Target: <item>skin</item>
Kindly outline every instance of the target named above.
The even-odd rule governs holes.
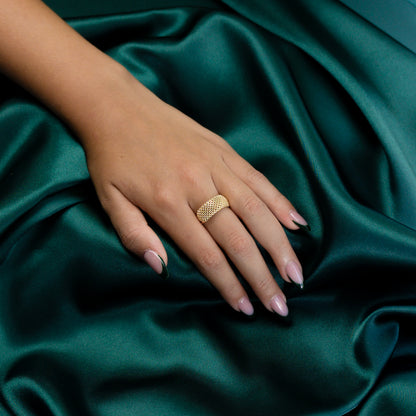
[[[88,167],[100,201],[125,247],[141,257],[149,249],[158,253],[167,264],[167,254],[159,238],[146,222],[143,211],[166,231],[235,310],[240,311],[241,300],[247,298],[247,294],[230,267],[229,260],[235,265],[267,309],[273,312],[273,299],[276,295],[285,305],[285,297],[272,276],[255,243],[254,238],[269,252],[284,280],[290,281],[285,270],[291,260],[301,267],[281,225],[293,230],[298,229],[289,213],[295,210],[291,203],[259,172],[243,159],[220,137],[161,100],[146,88],[123,67],[84,39],[39,0],[0,0],[0,70],[31,92],[67,123],[77,135],[86,152]],[[203,203],[216,194],[226,195],[232,208],[225,208],[203,225],[197,220],[195,212]]]

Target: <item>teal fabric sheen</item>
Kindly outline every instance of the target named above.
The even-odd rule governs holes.
[[[71,18],[100,15],[101,16],[106,15],[135,12],[147,10],[153,10],[174,7],[195,7],[216,8],[220,2],[219,0],[142,0],[138,1],[130,0],[90,0],[86,1],[82,0],[45,0],[44,2],[63,18]]]
[[[125,0],[104,2],[101,14],[97,2],[86,5],[56,0],[48,4],[64,14],[78,31],[125,66],[157,95],[225,138],[246,159],[265,174],[310,222],[312,232],[286,232],[305,269],[305,290],[284,283],[266,253],[264,257],[287,295],[290,315],[284,319],[265,311],[252,294],[256,315],[251,319],[232,311],[162,230],[149,220],[166,245],[171,278],[165,281],[123,248],[97,200],[88,175],[83,150],[69,130],[35,100],[5,78],[0,79],[0,405],[1,416],[153,416],[214,415],[353,416],[412,416],[416,414],[416,215],[416,70],[415,54],[337,0],[236,1],[155,4]]]
[[[416,53],[416,0],[368,0],[364,2],[357,0],[341,0],[342,2],[380,28],[395,39],[407,47],[412,51]]]

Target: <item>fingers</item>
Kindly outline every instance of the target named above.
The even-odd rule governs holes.
[[[233,173],[243,181],[269,208],[272,213],[276,216],[283,225],[289,229],[295,230],[300,228],[310,230],[308,223],[297,211],[287,198],[280,193],[269,181],[262,173],[257,170],[246,161],[240,157],[233,151],[224,154],[224,161]]]
[[[205,223],[203,228],[207,230],[216,245],[220,246],[231,261],[237,268],[267,309],[285,316],[288,314],[286,299],[270,272],[254,240],[233,211],[229,208],[225,208],[215,214]],[[280,228],[281,232],[274,240],[281,245],[279,239],[283,237],[286,241],[286,249],[290,254],[289,258],[296,258],[277,220],[263,203],[269,218]],[[195,216],[194,212],[198,210],[201,202],[191,201],[192,221],[195,222]],[[237,195],[242,189],[233,175],[230,187],[236,186],[235,191]],[[228,282],[233,286],[237,281],[227,263],[227,272],[232,277]],[[223,284],[226,280],[225,276],[218,282],[217,277],[213,276],[210,280],[214,285]],[[225,194],[220,187],[211,187],[211,196],[220,193]],[[266,239],[270,232],[266,226],[261,226],[260,231],[267,231]],[[253,192],[248,189],[243,183],[244,191],[249,191],[252,196],[258,199]],[[201,228],[201,224],[196,224],[195,233]],[[202,267],[202,271],[205,275],[210,272]],[[217,261],[225,261],[220,250],[221,256]],[[201,253],[195,252],[197,262]],[[280,259],[278,253],[274,253],[276,259]],[[236,205],[242,202],[235,198]],[[262,219],[262,223],[266,223],[267,219]],[[252,223],[258,221],[254,217]],[[220,176],[227,175],[224,171]],[[259,228],[253,227],[257,232]],[[224,190],[229,192],[225,186]],[[282,274],[287,279],[286,274]],[[193,243],[192,248],[196,247]]]
[[[141,258],[157,273],[164,278],[168,278],[167,261],[167,254],[163,245],[156,233],[149,227],[141,211],[128,200],[116,187],[112,187],[108,192],[106,198],[100,198],[104,209],[108,214],[112,223],[124,246],[129,250]]]
[[[213,286],[219,291],[222,296],[236,311],[240,311],[248,315],[252,315],[254,311],[246,292],[237,278],[223,253],[216,242],[200,222],[198,221],[194,212],[188,205],[184,204],[183,206],[177,205],[173,210],[171,218],[176,219],[164,225],[165,229],[178,245]],[[178,226],[177,218],[181,219],[180,226]]]
[[[288,240],[279,220],[293,229],[297,228],[290,216],[294,208],[262,175],[247,171],[243,180],[225,164],[221,170],[212,175],[199,173],[197,178],[204,176],[204,181],[195,181],[191,191],[185,186],[188,192],[174,191],[175,198],[159,198],[149,202],[140,201],[142,207],[165,230],[231,306],[236,310],[251,316],[253,309],[246,292],[236,276],[226,257],[233,263],[267,309],[284,316],[288,314],[285,296],[277,284],[259,250],[253,237],[268,251],[284,280],[303,284],[302,268]],[[125,247],[145,260],[155,271],[163,276],[167,274],[167,254],[160,240],[147,223],[140,209],[135,206],[139,201],[131,202],[113,185],[100,199]],[[223,194],[228,198],[231,208],[226,208],[217,213],[204,226],[199,222],[195,213],[201,204],[216,194]],[[207,193],[207,198],[200,201],[199,196],[202,191]],[[241,175],[245,164],[236,163]]]
[[[242,220],[256,240],[265,248],[272,258],[277,267],[282,278],[289,282],[291,281],[301,286],[303,285],[302,269],[299,261],[281,225],[275,216],[268,207],[251,189],[231,173],[228,175],[222,175],[218,178],[214,178],[218,191],[227,196],[231,207],[234,213]]]
[[[206,228],[220,246],[226,253],[232,262],[238,269],[245,278],[261,301],[268,310],[276,312],[284,316],[288,314],[288,310],[286,304],[286,298],[271,274],[253,239],[235,215],[230,209],[223,209],[211,218],[205,225]]]
[[[190,207],[184,201],[182,207],[176,202],[170,206],[163,206],[165,211],[169,211],[170,215],[165,216],[172,221],[165,221],[164,228],[205,276],[236,311],[240,311],[248,315],[252,315],[254,311],[247,295],[219,247],[209,234],[199,222]],[[107,211],[114,226],[124,246],[131,251],[141,257],[158,273],[165,277],[167,273],[166,265],[167,261],[167,254],[158,237],[148,225],[141,211],[128,200],[117,188],[113,188],[106,198],[102,200],[103,207]],[[177,218],[181,218],[179,228]]]

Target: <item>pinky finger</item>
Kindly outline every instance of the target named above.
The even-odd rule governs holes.
[[[288,199],[278,191],[266,177],[243,159],[239,158],[230,158],[225,160],[230,169],[247,184],[258,197],[268,206],[270,210],[275,216],[286,228],[294,230],[299,229],[310,230],[310,227],[308,223],[298,212]]]

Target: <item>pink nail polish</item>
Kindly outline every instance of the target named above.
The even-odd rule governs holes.
[[[278,314],[285,317],[288,315],[289,311],[286,303],[281,296],[277,295],[276,295],[272,297],[270,304],[271,309]]]
[[[249,316],[252,316],[254,313],[254,309],[250,301],[247,297],[244,297],[239,300],[238,305],[240,311]]]
[[[287,264],[286,269],[286,273],[290,280],[294,283],[298,285],[302,289],[303,289],[304,283],[303,275],[301,269],[298,264],[294,261],[291,261]]]
[[[161,275],[163,271],[163,265],[161,261],[161,259],[157,253],[152,250],[146,250],[144,254],[144,259],[149,266],[158,274]]]
[[[295,224],[301,228],[305,228],[310,231],[310,227],[306,220],[296,211],[295,210],[291,210],[289,213],[290,216],[292,220]]]

